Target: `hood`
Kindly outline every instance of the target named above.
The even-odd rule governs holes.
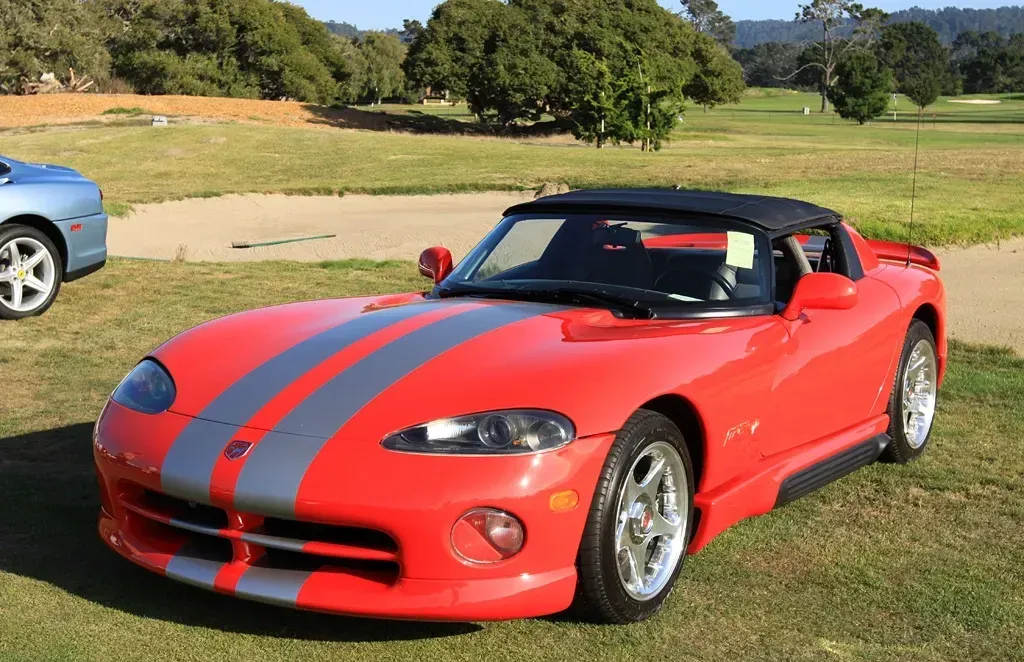
[[[87,179],[75,170],[64,166],[49,164],[34,164],[17,161],[0,155],[0,163],[5,164],[10,168],[10,173],[4,175],[19,182],[84,180]]]
[[[536,408],[558,411],[572,418],[580,435],[612,430],[624,420],[615,406],[593,405],[604,400],[620,403],[624,411],[681,383],[688,373],[699,375],[712,373],[717,352],[701,351],[711,344],[741,343],[728,351],[742,353],[750,335],[723,332],[765,323],[752,318],[724,321],[673,321],[621,320],[607,311],[545,304],[472,299],[426,300],[419,294],[292,304],[238,314],[202,325],[166,343],[152,355],[170,371],[178,391],[171,411],[208,421],[322,439],[339,435],[376,442],[391,432],[439,418],[507,408]],[[676,362],[673,372],[657,368],[663,359]]]

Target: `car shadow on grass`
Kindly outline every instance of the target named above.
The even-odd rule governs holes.
[[[42,581],[97,604],[143,617],[231,632],[304,640],[364,642],[425,639],[472,633],[481,629],[479,625],[366,620],[295,611],[244,601],[185,586],[138,568],[109,550],[98,538],[96,525],[99,503],[91,452],[91,424],[86,423],[0,439],[0,486],[4,487],[0,509],[0,571]]]
[[[571,126],[566,120],[548,120],[527,124],[508,126],[498,126],[476,122],[463,121],[451,117],[412,110],[403,112],[387,111],[370,111],[349,107],[323,106],[307,104],[303,107],[315,116],[310,123],[342,128],[387,132],[394,131],[421,134],[464,136],[495,136],[520,138],[553,136],[570,132]]]

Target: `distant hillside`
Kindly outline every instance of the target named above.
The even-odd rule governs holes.
[[[995,9],[964,9],[952,7],[935,10],[928,10],[917,7],[892,13],[891,21],[896,22],[919,21],[929,25],[937,31],[943,43],[951,43],[958,33],[970,30],[982,32],[995,31],[1005,36],[1024,31],[1024,6],[1007,6]],[[740,20],[735,22],[737,27],[736,46],[746,48],[765,42],[798,42],[820,39],[820,30],[813,25],[800,24],[790,20]],[[865,2],[866,6],[871,6],[871,2]]]
[[[361,39],[368,30],[360,30],[357,26],[344,22],[327,21],[324,24],[328,29],[332,33],[343,37]],[[406,41],[404,33],[401,30],[393,29],[382,30],[386,34],[394,34]]]
[[[333,21],[329,21],[324,23],[329,31],[337,35],[350,38],[358,38],[362,36],[363,32],[354,25],[344,22],[338,23]]]

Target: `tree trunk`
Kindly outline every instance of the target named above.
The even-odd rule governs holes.
[[[829,104],[827,96],[827,93],[832,84],[832,69],[826,68],[824,73],[825,79],[825,83],[821,91],[821,97],[822,101],[821,112],[825,113],[829,111]]]
[[[823,30],[822,54],[824,61],[824,85],[821,90],[821,113],[828,113],[829,105],[827,95],[827,91],[831,85],[832,69],[834,65],[832,62],[833,53],[830,49],[830,39],[829,30],[827,24],[823,21],[822,25]]]

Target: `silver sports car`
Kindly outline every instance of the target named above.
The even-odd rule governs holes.
[[[41,314],[51,306],[62,284],[95,272],[105,264],[107,252],[106,245],[107,216],[102,209],[102,193],[97,185],[74,170],[60,166],[23,163],[0,155],[0,319],[18,319]]]

